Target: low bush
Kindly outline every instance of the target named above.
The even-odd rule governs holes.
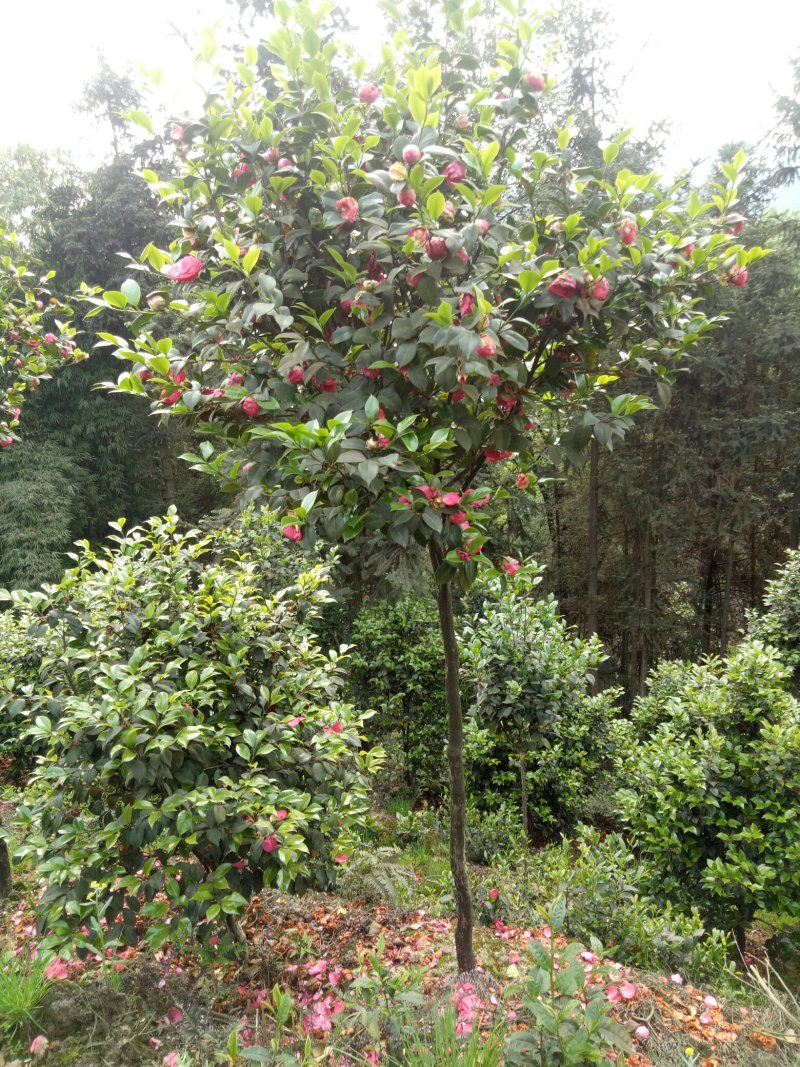
[[[792,671],[795,687],[800,683],[800,549],[787,551],[787,559],[774,578],[767,583],[764,599],[766,611],[750,620],[749,633],[752,638],[776,648],[782,660]]]
[[[759,909],[800,915],[800,889],[795,872],[800,855],[800,703],[787,691],[789,672],[774,649],[750,639],[725,660],[710,659],[701,665],[663,664],[653,673],[650,694],[636,702],[633,712],[633,743],[622,753],[620,774],[626,785],[619,793],[622,818],[647,864],[646,891],[659,899],[671,901],[688,914],[696,906],[706,924],[735,932],[741,945],[745,928]]]
[[[27,833],[19,855],[32,855],[47,886],[40,907],[40,928],[51,933],[50,943],[83,943],[83,926],[90,944],[111,940],[135,943],[143,934],[156,945],[177,932],[207,933],[215,921],[242,914],[252,894],[269,884],[287,890],[329,885],[368,809],[368,778],[380,755],[361,751],[364,716],[340,699],[346,658],[318,648],[308,622],[327,597],[328,568],[318,563],[281,592],[264,595],[259,559],[240,550],[231,534],[201,536],[197,530],[182,530],[175,511],[126,533],[118,523],[110,547],[97,554],[85,543],[61,582],[38,593],[14,593],[9,612],[37,650],[36,677],[18,688],[15,713],[26,718],[40,755],[20,815]]]

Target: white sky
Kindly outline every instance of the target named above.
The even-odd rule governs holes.
[[[621,98],[621,121],[642,131],[652,119],[667,117],[673,122],[665,163],[670,171],[695,160],[712,158],[720,145],[731,140],[759,141],[774,125],[773,96],[791,91],[789,58],[800,54],[800,6],[796,0],[690,0],[607,0],[607,9],[614,19],[618,44],[610,61],[615,71],[626,75]],[[188,91],[195,77],[188,49],[170,27],[171,21],[190,34],[221,16],[225,9],[221,0],[138,0],[130,4],[115,0],[36,0],[0,0],[0,39],[5,44],[0,72],[0,146],[26,141],[40,148],[69,148],[78,161],[96,160],[98,139],[89,121],[72,109],[101,52],[113,67],[162,66],[167,77],[159,93],[184,105],[192,98]],[[380,18],[371,0],[347,0],[360,25],[366,54],[377,38]]]

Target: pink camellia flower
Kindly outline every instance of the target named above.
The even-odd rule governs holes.
[[[682,247],[680,251],[686,259],[691,259],[694,253],[695,249],[694,243],[689,243]]]
[[[252,168],[245,161],[233,169],[232,176],[234,179],[238,179],[250,173]]]
[[[415,226],[410,230],[408,235],[415,243],[421,247],[425,247],[427,245],[429,238],[429,232],[427,228],[422,226]]]
[[[371,104],[376,102],[380,96],[380,89],[372,83],[368,83],[361,86],[358,93],[358,101],[365,104]]]
[[[276,851],[279,847],[279,843],[277,838],[273,833],[263,838],[261,847],[264,852],[269,853]]]
[[[237,371],[233,371],[228,377],[225,384],[232,387],[235,386],[241,386],[244,381],[243,375]]]
[[[548,285],[548,290],[554,295],[561,298],[570,298],[575,296],[579,289],[579,284],[576,278],[567,272],[564,272]]]
[[[417,196],[413,189],[408,186],[404,186],[404,188],[399,192],[397,197],[398,201],[402,206],[410,208],[414,206],[417,200]]]
[[[289,157],[281,157],[278,161],[277,165],[278,169],[287,169],[293,167],[293,160]]]
[[[293,728],[301,724],[305,720],[305,716],[296,716],[288,721],[287,725]],[[297,538],[291,538],[296,539]]]
[[[14,439],[10,437],[0,437],[0,448],[4,449],[8,449],[14,445]]]
[[[185,128],[180,124],[175,123],[171,128],[170,135],[171,139],[177,143],[182,143],[185,139]]]
[[[287,379],[290,384],[297,385],[302,385],[304,381],[304,372],[301,366],[293,366],[289,371],[287,375]]]
[[[459,509],[449,516],[449,521],[463,530],[469,529],[470,525],[467,515],[464,511]]]
[[[476,350],[476,354],[485,358],[491,358],[497,353],[497,346],[493,339],[487,334],[483,333],[480,337],[480,343]]]
[[[638,233],[638,224],[634,219],[626,218],[620,224],[617,228],[617,233],[622,243],[627,246],[632,245],[636,240]]]
[[[248,396],[242,401],[241,406],[242,411],[249,417],[256,417],[259,413],[260,410],[258,402],[255,398]]]
[[[51,344],[55,343],[56,339],[55,335],[51,333],[44,334],[43,341],[46,343]]]
[[[440,260],[445,258],[448,254],[448,249],[446,239],[442,237],[432,237],[428,243],[427,248],[428,255],[433,260]]]
[[[503,557],[501,565],[503,570],[507,575],[512,576],[516,574],[520,567],[520,563],[516,558],[508,556]]]
[[[457,249],[453,256],[466,266],[469,264],[469,256],[465,249]]]
[[[466,562],[471,560],[471,554],[467,551],[461,550],[457,550],[457,555],[461,560]]]
[[[447,181],[447,185],[451,186],[459,182],[463,181],[467,174],[467,168],[460,160],[454,160],[447,164],[443,169],[443,173]]]
[[[327,971],[329,964],[329,960],[323,958],[312,963],[307,964],[307,973],[312,977],[318,977]]]
[[[525,85],[534,92],[539,92],[543,90],[545,86],[545,80],[543,75],[533,72],[526,74],[523,80]]]
[[[475,299],[472,293],[465,293],[461,295],[459,303],[459,312],[462,317],[473,314],[475,310]]]
[[[349,857],[345,854],[339,854],[334,857],[334,862],[341,864],[347,863]]]
[[[167,274],[170,279],[177,282],[191,282],[201,273],[204,267],[203,261],[192,255],[188,255],[183,257],[173,264],[168,271]]]
[[[378,446],[382,448],[386,448],[390,443],[389,438],[384,435],[378,432],[375,436],[375,440]]]
[[[589,950],[584,950],[579,953],[579,959],[586,963],[595,963],[599,961],[597,954]]]
[[[602,301],[606,299],[610,291],[610,284],[605,277],[600,277],[594,281],[590,289],[589,294],[591,298]]]
[[[408,166],[412,166],[419,162],[423,154],[420,148],[414,144],[410,144],[405,146],[402,153],[403,162]]]
[[[359,207],[357,201],[352,197],[344,197],[336,202],[336,206],[339,211],[344,222],[351,223],[355,223],[359,215]]]
[[[509,450],[504,450],[484,449],[483,454],[487,462],[491,463],[498,462],[510,458],[513,453]]]
[[[480,235],[484,236],[488,233],[490,226],[489,220],[484,219],[477,219],[474,224],[475,228]]]
[[[162,403],[166,406],[172,406],[180,400],[182,396],[182,392],[179,388],[167,395],[166,391],[162,391]]]
[[[163,1018],[162,1022],[166,1025],[170,1025],[178,1023],[183,1020],[183,1012],[178,1007],[174,1006],[168,1009],[167,1013]]]
[[[650,1036],[650,1032],[647,1026],[642,1024],[635,1028],[634,1035],[637,1040],[643,1043],[647,1042]]]
[[[279,149],[275,146],[271,146],[267,148],[265,155],[266,160],[270,163],[276,163],[279,158]]]
[[[335,393],[338,388],[336,381],[331,377],[320,382],[319,387],[320,391],[326,393]]]
[[[242,474],[246,475],[250,473],[254,466],[253,461],[246,463],[242,466],[241,470]]]
[[[302,538],[302,532],[299,526],[295,524],[287,524],[282,527],[282,535],[286,538],[292,541],[299,542]]]
[[[493,901],[497,900],[499,896],[499,891],[496,887],[491,889],[490,889],[488,894],[489,898]]]
[[[277,821],[281,821],[285,820],[288,816],[288,811],[283,809],[276,810],[272,818]]]
[[[488,385],[494,387],[500,385],[501,380],[500,375],[495,372],[491,374],[487,380]]]
[[[733,266],[728,273],[728,279],[731,284],[738,287],[744,287],[747,283],[749,275],[746,267]]]
[[[516,478],[516,485],[519,489],[523,490],[528,488],[530,484],[528,477],[523,473],[519,473]]]

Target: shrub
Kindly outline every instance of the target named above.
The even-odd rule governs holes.
[[[528,876],[548,895],[556,886],[565,904],[565,932],[586,942],[595,937],[604,943],[607,953],[620,961],[655,970],[679,971],[697,980],[718,978],[726,963],[728,945],[724,934],[717,930],[707,930],[697,908],[684,915],[667,903],[662,905],[644,896],[644,887],[650,882],[647,864],[633,854],[622,836],[616,833],[602,835],[592,827],[578,827],[574,842],[563,839],[561,843],[538,851],[530,858]],[[522,906],[528,907],[527,897]]]
[[[767,609],[762,615],[750,619],[749,633],[752,637],[777,648],[783,662],[793,670],[795,685],[800,681],[800,550],[788,550],[786,563],[779,569],[776,577],[767,583],[764,599]]]
[[[201,537],[196,530],[181,531],[175,510],[125,534],[119,523],[112,547],[96,555],[85,542],[60,584],[37,593],[13,595],[12,613],[27,630],[41,657],[36,679],[22,688],[17,702],[32,721],[29,733],[43,749],[21,813],[28,832],[20,854],[34,854],[46,883],[39,923],[59,943],[86,924],[90,940],[138,941],[144,919],[148,940],[159,944],[170,934],[242,914],[252,894],[265,885],[299,890],[332,882],[336,856],[367,813],[367,776],[378,755],[361,753],[362,715],[338,700],[345,663],[337,652],[322,653],[305,621],[326,600],[327,567],[315,565],[285,591],[263,596],[258,561],[239,552],[229,535]]]
[[[370,723],[370,734],[381,740],[398,739],[401,761],[391,769],[407,791],[416,797],[425,794],[440,797],[448,779],[444,748],[447,731],[443,657],[436,604],[431,599],[409,596],[395,603],[370,604],[363,608],[354,621],[351,637],[356,649],[351,659],[350,680],[355,701],[380,710]]]
[[[396,906],[404,894],[408,894],[416,883],[415,872],[401,863],[401,854],[387,846],[368,850],[358,850],[338,876],[335,886],[338,894],[350,900],[362,900],[372,903],[386,903]]]
[[[786,691],[788,672],[773,649],[751,639],[724,661],[712,659],[698,666],[666,665],[655,671],[650,695],[637,701],[632,718],[639,737],[623,761],[622,772],[629,784],[619,793],[622,815],[651,869],[650,890],[687,910],[696,905],[707,922],[741,935],[757,909],[800,913],[800,895],[795,872],[800,853],[800,704]]]
[[[466,855],[469,862],[489,866],[502,857],[518,856],[526,848],[519,809],[507,802],[501,802],[498,807],[487,811],[472,802],[468,809],[468,817],[466,843]]]
[[[523,825],[527,833],[531,814],[539,831],[546,832],[573,824],[584,796],[591,791],[609,754],[616,690],[593,696],[586,690],[605,654],[597,637],[584,640],[575,636],[558,614],[556,599],[534,600],[529,580],[513,582],[486,604],[483,615],[462,628],[462,643],[475,691],[471,714],[494,738],[500,769],[492,773],[492,782],[507,786],[516,778],[519,784]]]

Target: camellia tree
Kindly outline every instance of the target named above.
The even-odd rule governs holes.
[[[70,325],[71,309],[52,296],[47,287],[55,272],[45,272],[21,247],[14,234],[0,226],[0,448],[9,449],[18,439],[19,422],[24,399],[37,389],[41,381],[66,363],[74,363],[86,357],[75,344],[75,328]]]
[[[246,47],[237,68],[208,95],[204,114],[171,130],[183,168],[172,182],[145,171],[156,193],[175,208],[177,237],[168,251],[148,245],[136,267],[160,276],[140,311],[138,286],[88,299],[136,313],[128,337],[102,336],[130,366],[115,388],[151,398],[155,413],[186,416],[209,436],[192,462],[250,501],[264,494],[283,517],[283,534],[308,547],[318,534],[335,543],[378,534],[397,545],[426,545],[437,586],[446,675],[452,866],[457,905],[456,949],[460,972],[473,970],[472,905],[464,855],[465,803],[458,655],[451,584],[470,585],[482,567],[491,567],[483,522],[499,493],[481,483],[492,463],[514,462],[521,491],[533,481],[540,459],[579,458],[592,437],[609,447],[648,402],[619,381],[644,372],[657,376],[664,401],[679,359],[712,328],[698,303],[705,286],[746,283],[748,264],[763,252],[737,246],[736,181],[743,159],[731,163],[707,203],[680,182],[664,189],[657,176],[613,170],[621,139],[608,145],[602,170],[573,169],[567,129],[558,132],[558,153],[550,156],[527,143],[527,127],[547,96],[548,79],[536,66],[534,27],[518,0],[504,0],[492,68],[468,48],[482,24],[466,25],[460,1],[440,0],[434,4],[441,40],[416,40],[413,25],[385,45],[371,71],[321,28],[328,10],[276,0],[277,27],[261,45]],[[496,567],[514,571],[519,564],[507,558]]]

